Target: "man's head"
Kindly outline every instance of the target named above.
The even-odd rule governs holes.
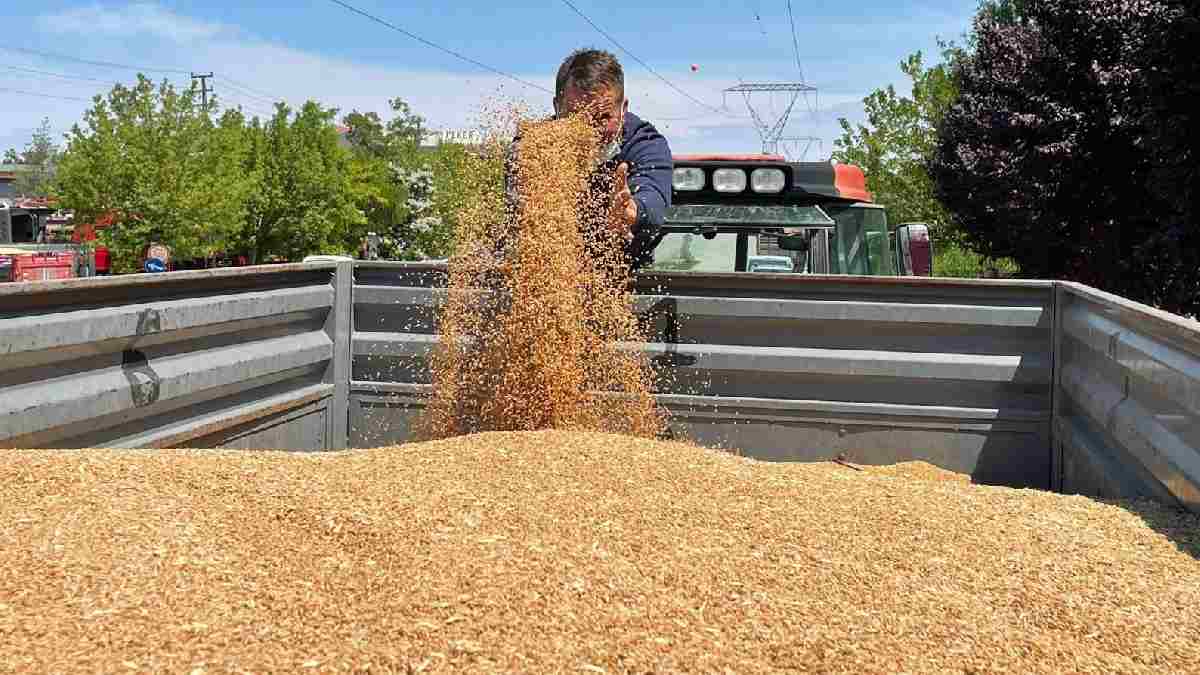
[[[624,115],[628,108],[628,102],[624,95],[623,71],[619,62],[611,53],[593,49],[583,49],[574,52],[567,57],[559,68],[556,80],[555,109],[557,116],[562,117],[581,113],[586,114],[601,136],[603,142],[608,143],[619,138]]]

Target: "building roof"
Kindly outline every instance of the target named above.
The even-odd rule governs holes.
[[[28,211],[57,211],[58,209],[53,200],[49,198],[8,197],[3,199],[4,206],[9,209],[15,210],[22,209]]]
[[[29,170],[30,166],[21,164],[0,163],[0,182],[8,183],[15,182],[17,174],[23,171]]]

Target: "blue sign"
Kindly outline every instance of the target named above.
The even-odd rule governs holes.
[[[166,265],[161,259],[155,258],[150,258],[145,261],[145,270],[149,273],[158,273],[166,271]]]

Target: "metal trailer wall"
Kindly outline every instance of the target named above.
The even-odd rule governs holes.
[[[1059,325],[1056,330],[1057,357],[1054,445],[1055,490],[1114,498],[1145,496],[1179,504],[1200,513],[1200,323],[1161,311],[1078,284],[1058,284]]]
[[[637,310],[655,323],[655,341],[642,346],[671,374],[659,399],[673,412],[673,429],[684,436],[768,460],[848,459],[871,464],[918,458],[971,474],[980,482],[1113,496],[1149,496],[1200,509],[1200,324],[1079,285],[1056,282],[746,275],[679,275],[643,276]],[[434,265],[342,262],[0,285],[0,447],[219,447],[312,450],[375,446],[406,441],[429,392],[426,356],[436,340],[436,308],[444,283],[444,269]]]
[[[1048,282],[1005,282],[758,275],[676,275],[641,277],[637,309],[656,323],[656,341],[642,347],[668,372],[659,400],[672,412],[672,431],[706,445],[736,448],[748,456],[771,460],[816,460],[843,456],[853,461],[878,464],[917,458],[973,475],[979,482],[1048,488],[1051,481],[1050,437],[1052,376],[1053,284]],[[437,268],[363,262],[356,267],[351,396],[351,446],[365,447],[406,441],[429,389],[427,355],[436,342],[435,310],[444,280]]]
[[[289,265],[281,266],[0,285],[0,447],[49,448],[112,447],[215,447],[314,450],[345,447],[347,352],[339,359],[336,344],[348,345],[351,267],[345,264],[339,289],[334,266]]]

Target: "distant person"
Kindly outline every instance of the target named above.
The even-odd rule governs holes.
[[[589,191],[593,195],[611,194],[611,208],[608,214],[585,213],[584,227],[610,227],[620,232],[626,242],[625,260],[633,271],[652,261],[654,249],[662,239],[666,209],[670,206],[673,164],[668,141],[649,123],[628,111],[629,102],[625,95],[623,69],[614,55],[601,50],[581,49],[569,55],[558,69],[554,102],[555,116],[560,118],[576,114],[585,114],[601,137],[601,152],[598,166],[591,176]],[[506,173],[511,196],[513,164],[510,160]],[[519,136],[513,143],[514,154],[519,146]]]

